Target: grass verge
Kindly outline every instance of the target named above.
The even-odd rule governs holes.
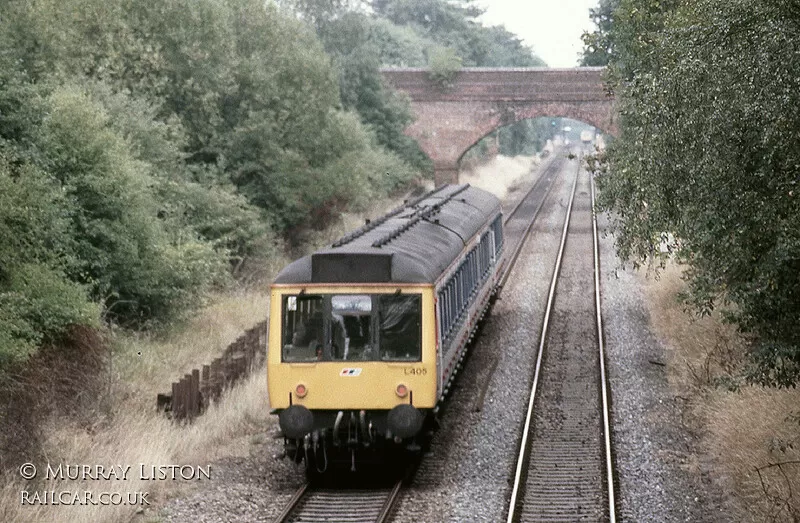
[[[686,312],[677,295],[686,287],[680,276],[681,268],[671,264],[656,281],[651,279],[645,284],[653,327],[667,347],[668,380],[675,395],[688,398],[694,419],[698,419],[702,450],[713,465],[712,476],[726,492],[730,492],[736,521],[800,521],[800,432],[798,422],[800,411],[800,392],[796,389],[770,389],[742,384],[737,390],[721,385],[731,382],[724,377],[736,374],[743,364],[748,344],[732,325],[724,323],[717,314],[701,319]]]

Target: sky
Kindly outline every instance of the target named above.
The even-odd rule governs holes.
[[[503,25],[511,32],[515,34],[551,67],[574,67],[578,65],[579,56],[583,48],[583,44],[580,38],[583,32],[593,30],[595,26],[589,17],[589,9],[598,6],[598,0],[481,0],[476,3],[487,9],[481,20],[486,25]]]

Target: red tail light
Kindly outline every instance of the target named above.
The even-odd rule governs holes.
[[[303,384],[298,384],[295,389],[295,393],[297,397],[302,398],[306,396],[307,394],[307,389],[305,385]]]

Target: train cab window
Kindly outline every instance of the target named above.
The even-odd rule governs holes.
[[[332,295],[331,300],[331,312],[330,323],[331,327],[330,350],[330,360],[358,360],[365,361],[374,360],[376,356],[374,345],[371,335],[372,299],[370,295]]]
[[[417,295],[379,295],[380,359],[384,361],[421,361],[421,297]]]
[[[324,342],[323,297],[318,295],[301,295],[297,296],[284,296],[282,307],[282,324],[283,340],[282,361],[291,362],[316,361],[322,357]]]
[[[300,294],[284,296],[282,303],[282,362],[347,361],[421,361],[421,295],[387,295],[310,295]]]

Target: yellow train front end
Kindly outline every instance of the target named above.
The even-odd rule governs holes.
[[[317,284],[295,285],[276,284],[272,286],[267,374],[270,406],[278,416],[287,454],[298,462],[304,460],[311,471],[324,471],[331,462],[346,461],[354,466],[358,462],[383,460],[387,451],[418,451],[437,401],[438,379],[433,287],[429,285],[377,284]]]

